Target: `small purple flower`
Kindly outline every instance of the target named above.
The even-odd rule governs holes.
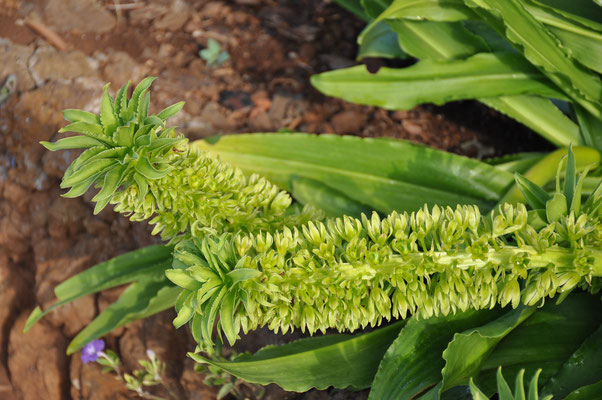
[[[93,362],[97,360],[100,354],[105,347],[105,343],[103,339],[98,339],[92,341],[85,346],[82,351],[81,358],[82,361],[85,365],[89,362]]]

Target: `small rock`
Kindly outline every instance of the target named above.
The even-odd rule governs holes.
[[[77,199],[72,199],[61,197],[57,197],[53,202],[49,208],[48,217],[49,215],[49,233],[51,237],[57,238],[61,238],[69,236],[73,236],[80,232],[83,228],[83,220],[89,212],[88,208],[82,204],[81,200]]]
[[[30,191],[26,190],[21,186],[9,180],[5,182],[4,189],[4,198],[12,202],[15,206],[21,213],[25,213],[28,208],[30,196]]]
[[[80,33],[105,33],[110,31],[116,26],[116,21],[114,16],[96,0],[49,0],[44,12],[44,18],[46,22],[58,32],[69,32],[76,31]]]
[[[252,130],[260,132],[268,132],[273,130],[273,125],[271,120],[267,112],[263,111],[258,111],[260,112],[255,113],[250,117],[249,121],[249,125]]]
[[[354,134],[360,133],[367,120],[366,114],[361,112],[358,110],[347,110],[339,113],[332,117],[331,121],[334,131],[339,134]]]
[[[229,122],[227,118],[223,115],[221,110],[219,104],[214,102],[210,102],[204,107],[202,112],[200,116],[203,121],[210,124],[216,129],[216,133],[221,130],[228,130],[233,129]]]
[[[154,22],[154,28],[161,30],[176,31],[182,28],[188,19],[190,13],[189,6],[182,0],[176,0],[172,5],[168,13],[159,19]]]
[[[12,73],[16,75],[17,79],[17,89],[20,91],[24,91],[29,90],[35,87],[35,83],[28,70],[28,61],[34,50],[33,46],[25,46],[14,44],[10,41],[6,39],[0,39],[0,60],[3,60],[0,64],[0,79]]]
[[[394,112],[393,111],[392,118],[397,121],[402,121],[409,118],[411,113],[405,110],[398,110]]]
[[[130,22],[135,25],[143,25],[147,24],[155,19],[167,14],[168,8],[162,5],[150,3],[143,7],[133,10],[129,14]]]
[[[42,321],[35,325],[28,333],[24,334],[23,329],[30,311],[22,314],[11,328],[8,351],[8,365],[11,379],[22,400],[55,399],[65,399],[69,394],[64,392],[68,385],[66,373],[68,366],[67,357],[65,353],[67,341],[60,331],[49,326]]]
[[[60,52],[51,47],[39,47],[30,60],[29,65],[32,76],[38,86],[42,86],[47,80],[69,80],[80,77],[93,76],[94,71],[85,54],[79,51],[73,51],[68,53]]]
[[[410,120],[403,120],[402,123],[403,129],[411,135],[414,136],[418,136],[422,134],[423,130],[421,126],[422,125],[417,124],[417,123]]]

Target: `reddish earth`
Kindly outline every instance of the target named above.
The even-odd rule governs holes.
[[[47,306],[52,303],[54,286],[72,275],[113,256],[156,242],[145,225],[132,223],[108,209],[93,217],[90,196],[79,199],[61,199],[58,181],[75,154],[71,152],[47,153],[38,142],[53,139],[63,122],[60,109],[81,108],[97,112],[101,87],[110,80],[116,88],[131,78],[135,82],[148,75],[159,76],[153,90],[153,106],[157,109],[183,99],[188,103],[175,122],[192,140],[219,133],[274,131],[282,128],[317,133],[330,132],[363,136],[383,136],[404,138],[466,155],[484,157],[547,146],[525,128],[473,102],[456,103],[445,107],[423,106],[410,111],[393,112],[349,104],[320,95],[308,84],[311,74],[354,64],[355,38],[364,24],[328,1],[241,0],[225,2],[166,0],[128,2],[134,9],[114,12],[125,1],[65,0],[32,1],[0,0],[0,80],[12,73],[18,77],[18,90],[0,108],[0,313],[0,399],[118,399],[135,397],[109,375],[101,375],[99,365],[83,365],[77,356],[65,356],[67,342],[120,294],[115,290],[84,298],[51,314],[26,334],[21,333],[26,317],[35,305]],[[184,399],[214,399],[219,388],[204,386],[203,376],[193,371],[193,363],[184,354],[195,346],[184,329],[177,331],[172,327],[173,311],[120,328],[106,337],[109,347],[118,352],[130,370],[150,347],[167,363],[169,386]],[[270,386],[266,399],[364,399],[367,394],[333,390],[290,395]],[[208,68],[197,54],[211,37],[230,53],[230,60],[218,68]],[[239,351],[286,340],[262,331],[242,340]],[[63,52],[48,44],[48,37],[30,30],[32,20],[56,33],[67,44]]]

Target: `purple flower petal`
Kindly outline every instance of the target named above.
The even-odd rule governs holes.
[[[99,356],[99,352],[101,352],[105,347],[105,343],[103,339],[98,339],[92,341],[85,346],[82,350],[81,359],[84,364],[86,364],[89,362],[93,362],[97,360]]]

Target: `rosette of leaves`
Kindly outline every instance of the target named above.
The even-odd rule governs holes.
[[[542,305],[546,298],[558,296],[562,299],[577,287],[595,293],[602,287],[602,223],[600,219],[602,184],[581,204],[582,188],[587,170],[577,179],[573,154],[569,151],[564,183],[561,188],[559,167],[557,191],[552,195],[519,174],[516,180],[533,210],[528,212],[524,205],[503,205],[490,215],[482,216],[477,207],[439,208],[425,209],[409,214],[394,213],[382,218],[377,213],[360,218],[345,217],[309,223],[301,227],[269,233],[224,235],[176,245],[174,268],[166,272],[167,278],[183,289],[177,305],[177,327],[189,321],[196,339],[212,345],[211,333],[216,320],[232,345],[241,329],[245,333],[260,326],[285,333],[296,328],[312,333],[332,328],[351,331],[368,326],[375,326],[393,318],[445,316],[461,311],[488,309],[497,306]]]
[[[188,140],[176,133],[174,128],[165,128],[165,121],[180,111],[185,102],[177,103],[154,115],[148,115],[150,95],[147,91],[155,78],[147,77],[134,89],[132,96],[128,98],[129,82],[120,88],[114,100],[109,93],[109,84],[105,85],[101,105],[100,115],[80,110],[70,109],[64,111],[63,116],[72,123],[62,128],[59,132],[74,132],[82,135],[63,138],[54,143],[42,142],[45,147],[52,151],[71,149],[86,149],[67,169],[61,183],[61,188],[70,188],[64,197],[79,197],[96,183],[102,188],[93,199],[96,203],[94,214],[99,213],[110,201],[120,186],[137,185],[140,201],[144,201],[148,188],[148,181],[160,179],[168,174],[174,168],[170,164],[170,156],[181,150]]]
[[[80,196],[93,186],[101,188],[92,200],[96,202],[94,213],[100,212],[108,203],[116,205],[114,210],[127,214],[134,222],[151,218],[150,223],[156,225],[153,234],[160,233],[163,239],[175,242],[184,237],[196,236],[201,237],[208,232],[272,230],[286,226],[293,226],[314,218],[321,218],[322,212],[310,206],[291,208],[292,200],[289,194],[256,174],[245,176],[242,171],[202,151],[188,148],[188,141],[173,128],[166,128],[165,121],[183,108],[183,102],[177,103],[154,115],[148,115],[150,96],[147,92],[155,77],[144,78],[134,90],[130,99],[127,94],[129,84],[124,85],[113,100],[105,86],[99,115],[79,110],[64,110],[64,117],[72,123],[62,128],[59,132],[74,132],[80,135],[61,139],[54,143],[41,142],[48,150],[86,149],[67,169],[60,186],[71,189],[63,196],[70,197]]]

